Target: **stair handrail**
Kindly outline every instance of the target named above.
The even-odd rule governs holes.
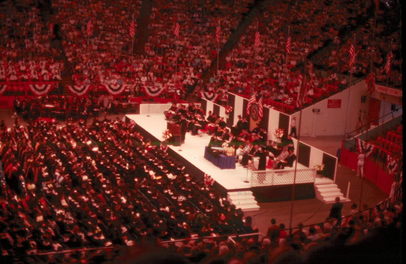
[[[392,120],[395,118],[393,114],[399,110],[395,110],[383,115],[378,118],[371,121],[359,127],[358,128],[347,133],[345,136],[346,139],[351,139],[358,135],[362,134],[370,129],[373,123],[380,123],[381,120],[383,120],[389,116],[392,116]]]

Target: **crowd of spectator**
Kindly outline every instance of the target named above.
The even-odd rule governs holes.
[[[391,201],[387,200],[371,208],[358,209],[356,204],[351,205],[351,214],[340,219],[340,225],[337,219],[328,218],[322,223],[306,226],[300,224],[291,230],[287,229],[284,223],[280,223],[275,219],[271,219],[267,233],[262,235],[254,234],[247,236],[227,236],[196,238],[173,241],[167,241],[151,245],[138,244],[134,247],[120,248],[93,250],[86,252],[74,251],[63,255],[37,256],[32,256],[32,260],[46,260],[56,263],[60,261],[71,263],[82,261],[98,261],[98,263],[109,263],[113,262],[128,263],[135,261],[142,263],[214,263],[236,264],[249,263],[261,264],[272,263],[309,264],[316,263],[355,263],[370,262],[401,263],[400,231],[402,227],[401,216],[403,208],[401,201]],[[250,231],[256,231],[251,226]],[[246,222],[250,225],[249,217]]]
[[[119,1],[113,6],[98,0],[82,2],[64,0],[55,2],[50,5],[51,14],[45,19],[35,1],[25,0],[22,7],[9,1],[2,4],[2,15],[13,14],[5,17],[6,23],[1,26],[3,47],[1,51],[3,60],[0,64],[0,80],[60,80],[63,64],[69,62],[72,66],[72,77],[75,84],[129,84],[134,86],[134,95],[146,95],[145,87],[155,90],[165,90],[164,96],[182,98],[201,80],[202,74],[212,63],[218,60],[218,53],[249,9],[253,1],[205,1],[203,6],[201,0],[168,2],[156,1],[152,7],[144,51],[133,54],[134,39],[130,33],[130,25],[137,22],[142,1]],[[207,83],[198,85],[197,94],[202,90],[215,91],[218,95],[216,100],[221,103],[227,102],[227,91],[248,95],[255,91],[265,96],[264,104],[285,111],[293,111],[297,107],[332,93],[347,82],[336,73],[348,73],[348,52],[350,43],[354,42],[354,38],[345,35],[355,35],[357,57],[353,72],[362,76],[367,75],[373,62],[377,81],[398,85],[401,78],[399,24],[396,6],[381,5],[376,13],[373,1],[360,1],[312,0],[308,1],[287,1],[276,5],[264,4],[236,46],[226,58],[225,67],[219,70]],[[331,53],[325,55],[325,60],[316,62],[328,71],[315,70],[312,63],[307,61],[309,55],[323,48],[328,43],[333,47]],[[385,60],[389,52],[394,53],[392,69],[388,77],[384,72]],[[62,52],[51,45],[56,34],[61,38]],[[62,62],[58,59],[61,52],[65,54],[67,62]],[[297,71],[296,66],[305,63],[303,70]],[[289,38],[290,52],[285,49]],[[360,22],[360,17],[364,17],[367,23]],[[260,37],[255,41],[257,31]],[[138,29],[135,23],[135,35]],[[54,25],[58,25],[57,33]]]
[[[36,97],[17,97],[14,101],[14,109],[17,114],[26,120],[32,121],[43,118],[50,118],[55,120],[77,120],[83,118],[87,119],[87,118],[99,116],[105,116],[108,114],[115,114],[133,112],[135,111],[135,104],[138,102],[130,103],[130,97],[122,95],[118,96],[107,95],[93,96],[89,94],[89,95],[79,97],[71,95],[55,95]]]
[[[56,48],[51,45],[53,31],[52,31],[49,23],[44,22],[40,15],[40,11],[34,1],[25,0],[23,5],[19,5],[15,4],[11,1],[2,1],[1,6],[0,19],[2,22],[0,25],[0,81],[20,81],[32,80],[39,81],[60,80],[63,67],[63,63],[57,59],[59,52]]]
[[[335,47],[331,51],[326,62],[318,62],[325,66],[330,72],[346,73],[350,72],[358,77],[364,77],[371,72],[375,74],[376,82],[399,88],[401,84],[401,56],[400,17],[397,3],[392,2],[389,7],[385,4],[381,4],[379,10],[363,21],[360,27],[356,30],[344,41],[338,38],[334,42],[332,46]],[[355,64],[351,70],[348,63],[350,44],[355,46],[356,57]],[[392,55],[389,72],[385,69],[390,52]]]
[[[0,157],[4,171],[0,172],[1,192],[1,255],[34,254],[43,251],[56,251],[64,249],[118,245],[133,245],[136,241],[157,239],[166,240],[190,237],[194,235],[204,236],[214,234],[245,233],[246,229],[242,222],[243,214],[211,187],[187,172],[184,166],[173,160],[163,147],[147,140],[135,130],[135,123],[128,121],[95,121],[89,124],[84,121],[63,123],[35,122],[26,127],[20,126],[17,121],[11,129],[1,125]]]
[[[228,101],[224,98],[228,90],[248,97],[255,91],[263,96],[265,105],[277,108],[283,111],[292,111],[301,105],[310,103],[314,100],[338,90],[340,85],[345,84],[346,80],[338,78],[336,74],[325,74],[315,70],[312,63],[306,63],[302,71],[292,70],[299,64],[305,62],[308,55],[322,47],[326,41],[338,38],[338,26],[343,26],[353,17],[358,14],[351,11],[362,12],[364,3],[357,3],[348,1],[344,4],[340,1],[322,1],[315,0],[309,1],[289,2],[278,3],[278,5],[268,5],[261,9],[257,18],[251,24],[246,32],[227,58],[224,69],[220,69],[217,73],[208,83],[206,89],[218,92],[217,101]],[[290,38],[290,47],[288,52],[286,46]],[[259,34],[259,41],[256,41],[256,34]],[[333,23],[332,18],[341,23]],[[272,52],[268,52],[271,47]]]

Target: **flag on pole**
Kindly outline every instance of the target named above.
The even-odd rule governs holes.
[[[356,53],[355,48],[353,42],[350,46],[349,51],[349,65],[350,69],[351,69],[355,62],[356,57]]]
[[[136,30],[136,28],[135,21],[131,21],[129,29],[129,34],[131,38],[134,38]]]
[[[372,93],[374,91],[375,87],[375,75],[372,71],[366,78],[366,83],[368,88],[368,92]]]
[[[220,43],[221,34],[221,30],[220,25],[219,23],[216,28],[216,39],[217,43]]]
[[[179,38],[180,32],[180,27],[179,23],[176,23],[174,30],[174,35],[178,38]]]
[[[86,27],[86,31],[88,36],[91,36],[93,33],[93,25],[91,20],[89,20]]]
[[[393,58],[393,53],[391,52],[390,51],[387,55],[386,59],[386,63],[384,69],[386,74],[389,74],[391,71],[391,66]]]
[[[257,31],[255,34],[254,47],[256,48],[260,46],[261,44],[260,33]]]
[[[261,96],[257,103],[258,105],[258,115],[259,119],[262,119],[263,115],[263,100],[262,96]]]
[[[250,113],[250,109],[252,104],[256,102],[256,93],[254,93],[248,101],[248,102],[246,110],[247,115],[251,114]]]
[[[285,49],[287,54],[290,54],[291,52],[291,38],[290,36],[287,38],[286,45]]]
[[[297,107],[301,107],[302,106],[304,102],[305,92],[305,85],[306,87],[304,76],[301,74],[299,74],[298,79],[299,87],[300,85],[297,95],[296,105]]]

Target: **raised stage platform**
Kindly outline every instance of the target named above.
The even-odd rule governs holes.
[[[168,146],[171,150],[204,173],[209,175],[228,192],[245,191],[253,191],[254,195],[260,189],[261,193],[259,201],[263,201],[282,200],[279,198],[275,198],[276,190],[285,190],[284,193],[290,198],[288,194],[291,186],[294,182],[298,185],[307,186],[308,191],[306,195],[299,195],[296,199],[314,198],[314,183],[315,171],[310,170],[301,164],[297,162],[297,172],[294,178],[294,171],[295,165],[291,168],[287,168],[283,170],[267,170],[266,172],[258,173],[243,167],[237,162],[235,169],[221,169],[208,160],[204,156],[206,147],[210,140],[210,136],[206,134],[201,134],[194,136],[187,132],[185,139],[185,143],[180,146]],[[125,116],[136,122],[138,126],[157,140],[157,143],[163,141],[163,133],[167,127],[167,123],[163,114],[151,114],[147,115],[139,114],[131,114]],[[267,199],[265,193],[270,190],[273,194],[271,200]],[[309,171],[313,175],[309,177]],[[307,173],[299,173],[302,171]]]

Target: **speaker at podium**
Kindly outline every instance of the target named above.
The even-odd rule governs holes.
[[[181,137],[181,129],[180,125],[174,122],[167,122],[167,128],[172,135],[172,139],[168,142],[173,145],[180,146],[182,142]]]

